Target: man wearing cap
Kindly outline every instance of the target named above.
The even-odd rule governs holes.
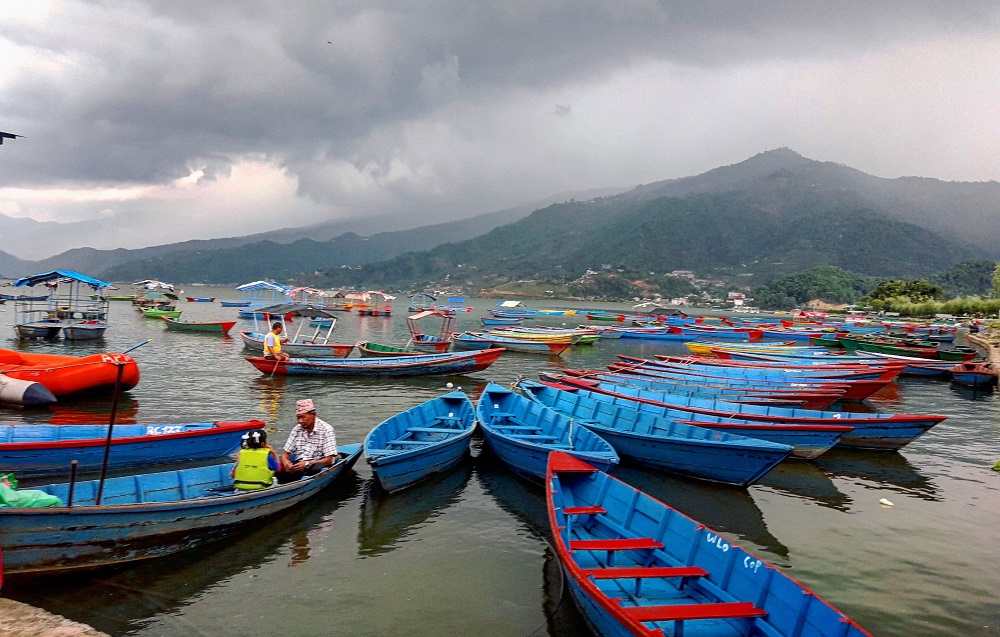
[[[312,399],[297,400],[296,407],[297,424],[291,431],[285,444],[280,458],[281,470],[277,476],[280,482],[286,482],[317,473],[323,469],[332,465],[337,454],[336,438],[333,426],[316,417],[316,408]]]

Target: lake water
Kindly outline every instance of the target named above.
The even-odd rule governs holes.
[[[543,491],[509,474],[475,443],[472,463],[393,497],[377,491],[364,461],[339,485],[300,508],[235,532],[222,542],[173,557],[91,574],[5,582],[4,594],[94,626],[113,635],[172,636],[247,634],[316,635],[578,635],[587,631],[563,587],[559,568],[548,546]],[[980,395],[939,382],[908,380],[869,403],[879,410],[937,412],[950,418],[899,453],[833,451],[814,463],[786,462],[749,490],[709,485],[625,466],[617,474],[779,565],[881,636],[1000,635],[1000,474],[989,469],[1000,456],[1000,403],[994,394]],[[148,338],[153,341],[136,352],[143,381],[123,399],[120,422],[177,422],[222,419],[265,418],[278,444],[294,422],[294,401],[302,397],[315,398],[321,417],[335,425],[339,442],[360,441],[370,428],[390,415],[437,395],[449,380],[476,396],[489,379],[504,383],[556,367],[599,367],[623,353],[642,355],[681,351],[676,345],[611,340],[569,351],[562,360],[508,352],[490,369],[468,377],[385,380],[349,380],[265,377],[244,361],[240,340],[166,331],[161,323],[139,317],[128,303],[112,303],[112,326],[104,345],[33,344],[25,349],[79,354],[123,349]],[[405,343],[406,302],[397,303],[397,315],[389,319],[340,314],[335,340]],[[0,420],[8,422],[106,421],[110,400],[90,398],[64,402],[47,412],[0,409]],[[185,320],[230,318],[236,309],[181,302]],[[471,300],[477,311],[459,316],[461,328],[479,327],[478,318],[495,300]],[[2,334],[12,337],[13,308],[0,306]],[[188,293],[232,298],[232,291],[190,287]],[[881,497],[896,503],[892,508],[879,505]]]

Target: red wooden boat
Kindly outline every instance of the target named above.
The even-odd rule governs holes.
[[[127,390],[136,386],[140,379],[139,369],[134,359],[124,354],[116,353],[105,353],[79,357],[61,355],[28,353],[11,350],[0,349],[0,373],[21,380],[36,382],[44,386],[57,397],[69,395],[79,392],[102,389],[110,389],[114,386],[119,364],[123,365],[122,378],[122,389]]]

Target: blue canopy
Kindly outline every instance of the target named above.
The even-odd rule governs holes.
[[[37,284],[64,279],[68,279],[83,283],[97,289],[103,288],[112,286],[111,284],[73,270],[60,269],[51,271],[17,279],[14,284],[15,287],[35,286]]]

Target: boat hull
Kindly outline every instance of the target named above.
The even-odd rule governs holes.
[[[467,353],[449,354],[426,354],[404,357],[331,360],[294,358],[281,362],[261,357],[247,357],[248,361],[264,374],[320,376],[358,376],[391,377],[430,375],[466,374],[483,370],[493,364],[503,352],[502,348]]]
[[[346,358],[354,350],[355,344],[330,343],[324,344],[298,343],[282,343],[282,351],[294,357],[309,358]],[[262,352],[264,335],[251,332],[241,332],[241,337],[245,348]]]
[[[5,575],[50,573],[107,566],[170,555],[228,534],[230,529],[283,511],[318,493],[352,468],[361,454],[361,446],[356,444],[341,447],[345,454],[335,466],[320,474],[297,481],[264,489],[231,495],[168,502],[121,505],[63,507],[44,509],[0,509],[0,544],[4,549]],[[77,497],[81,500],[94,497],[84,488],[94,482],[77,484]],[[216,465],[227,477],[231,465]]]
[[[215,459],[227,456],[239,448],[243,433],[264,427],[261,421],[219,423],[217,427],[183,431],[184,425],[146,425],[144,435],[112,438],[108,467],[114,469],[151,466],[155,464]],[[0,466],[13,471],[19,477],[36,477],[54,475],[68,475],[71,461],[76,460],[80,471],[95,471],[100,469],[103,460],[106,426],[70,425],[22,425],[18,429],[37,428],[40,442],[22,443],[4,442],[4,427],[0,426]],[[40,440],[51,429],[76,430],[90,434],[93,438]]]
[[[435,474],[449,470],[468,456],[470,439],[476,427],[474,408],[466,393],[457,391],[445,394],[386,419],[370,431],[363,442],[366,458],[383,490],[391,493],[404,489]]]
[[[119,362],[123,367],[121,380],[123,390],[128,390],[137,385],[140,379],[139,369],[134,359],[126,355],[115,353],[98,354],[80,357],[45,354],[35,354],[0,349],[0,373],[16,379],[38,383],[44,386],[57,398],[85,391],[109,389],[114,386]]]
[[[105,333],[108,328],[107,324],[100,324],[98,325],[68,325],[63,328],[63,335],[65,339],[75,341],[98,340],[104,338]]]
[[[236,321],[205,322],[203,323],[183,322],[170,319],[165,321],[168,330],[173,331],[186,332],[219,334],[226,335],[235,325]]]
[[[37,322],[39,323],[19,324],[14,327],[19,337],[23,339],[54,339],[58,337],[62,327],[61,323],[55,323]]]
[[[469,455],[469,443],[473,430],[469,429],[466,433],[451,439],[445,444],[435,447],[419,457],[387,456],[370,461],[373,472],[383,490],[392,493],[405,489],[435,474],[450,470]]]

